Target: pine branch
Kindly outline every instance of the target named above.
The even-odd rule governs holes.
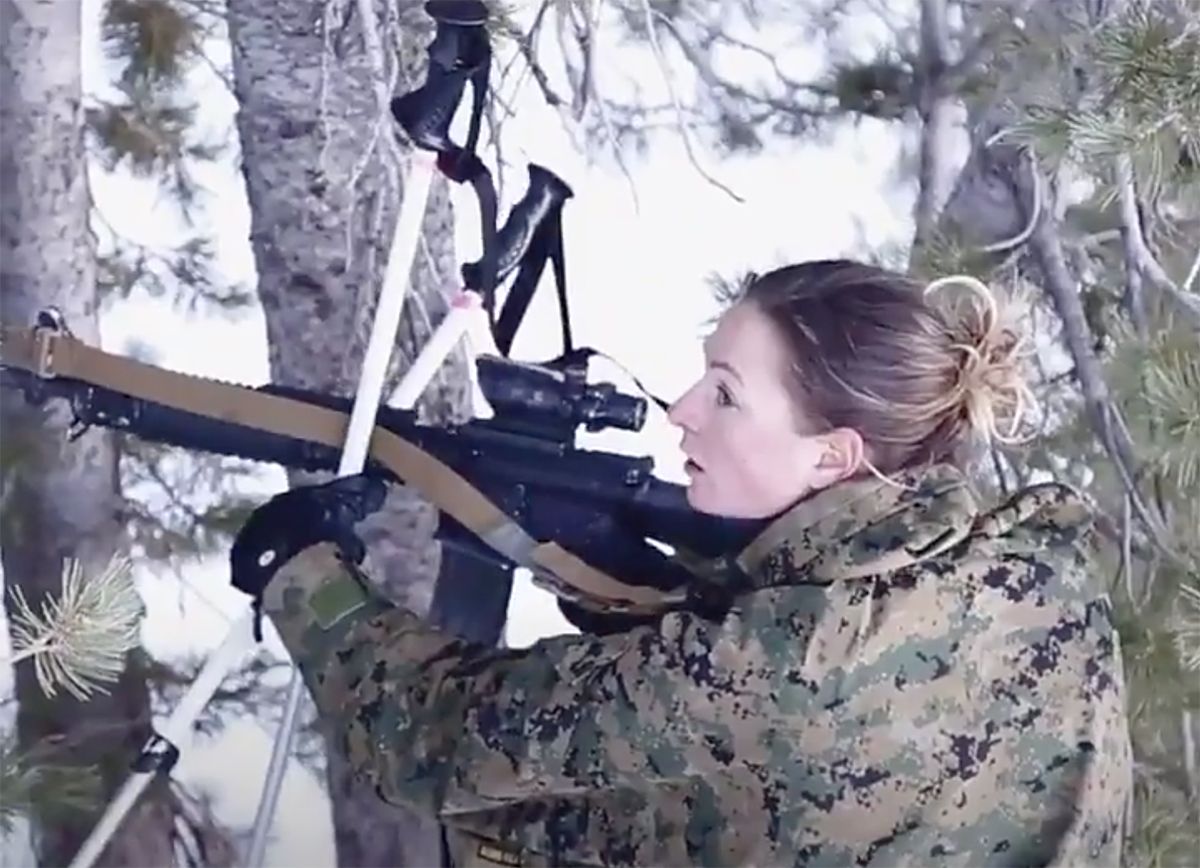
[[[101,799],[101,783],[96,770],[58,763],[39,750],[23,753],[17,748],[15,739],[2,739],[0,743],[0,839],[14,833],[15,822],[36,810],[53,806],[57,812],[84,811],[94,809]]]
[[[154,249],[120,233],[106,220],[102,208],[94,205],[94,216],[106,231],[98,258],[97,291],[105,305],[128,299],[135,290],[143,291],[152,298],[167,298],[176,307],[187,313],[218,314],[228,315],[243,311],[256,297],[251,289],[226,282],[216,272],[217,257],[214,240],[196,235],[169,249]]]
[[[1174,558],[1179,558],[1177,547],[1166,528],[1162,517],[1156,514],[1146,502],[1136,484],[1139,464],[1126,429],[1114,406],[1101,368],[1088,335],[1088,327],[1078,295],[1074,290],[1075,282],[1064,259],[1060,241],[1044,221],[1039,221],[1031,239],[1031,248],[1044,279],[1044,288],[1054,301],[1063,327],[1064,338],[1075,364],[1075,370],[1085,404],[1101,442],[1118,471],[1136,513],[1159,547]]]
[[[82,701],[99,692],[107,692],[102,685],[116,680],[124,670],[126,653],[139,646],[139,631],[144,608],[132,577],[132,564],[128,558],[115,557],[105,569],[96,577],[86,578],[79,561],[71,560],[64,565],[60,597],[45,601],[40,612],[35,612],[18,586],[9,588],[13,603],[10,612],[13,653],[4,662],[14,665],[32,659],[39,686],[52,699],[60,688]]]
[[[1139,205],[1132,159],[1126,153],[1115,157],[1117,194],[1119,200],[1126,260],[1129,266],[1168,295],[1181,315],[1196,331],[1200,333],[1200,295],[1195,295],[1176,285],[1150,249],[1141,228],[1141,209]]]
[[[196,117],[199,105],[183,101],[175,92],[154,88],[124,90],[118,100],[99,100],[85,109],[85,125],[90,152],[101,169],[109,174],[123,168],[136,180],[151,182],[169,196],[179,215],[189,227],[195,227],[204,212],[204,188],[194,175],[194,164],[214,162],[222,157],[228,148],[226,133],[219,133],[212,140],[197,139]]]
[[[102,24],[105,46],[110,58],[122,61],[125,65],[120,81],[133,88],[142,83],[163,83],[175,88],[181,85],[190,63],[201,53],[200,37],[194,15],[189,15],[181,5],[164,0],[107,0]]]

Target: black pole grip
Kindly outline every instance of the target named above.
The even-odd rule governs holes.
[[[390,106],[394,118],[416,147],[440,154],[447,154],[458,149],[448,134],[467,82],[474,80],[478,87],[491,62],[491,46],[485,26],[488,19],[487,6],[479,0],[429,0],[423,8],[435,22],[435,34],[426,50],[429,61],[425,84],[406,94],[392,99]],[[471,140],[464,150],[473,152],[474,144]]]
[[[558,176],[545,167],[530,162],[528,166],[529,184],[525,194],[513,207],[498,234],[494,285],[503,281],[524,258],[540,229],[550,220],[555,218],[565,202],[574,196],[572,188]],[[482,285],[481,260],[463,264],[461,270],[464,286],[470,289],[477,289]]]
[[[391,100],[391,109],[393,116],[415,147],[439,154],[455,151],[457,147],[449,137],[449,130],[465,89],[467,77],[458,72],[445,72],[431,66],[424,85],[416,90]]]

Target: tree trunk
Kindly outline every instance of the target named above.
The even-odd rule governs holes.
[[[266,323],[272,381],[353,396],[402,197],[404,159],[387,106],[393,79],[400,93],[420,84],[425,73],[424,47],[433,33],[418,4],[402,5],[398,13],[375,1],[372,21],[362,21],[363,3],[229,0],[228,9],[239,130],[251,217],[251,240]],[[382,802],[372,789],[353,779],[332,739],[326,752],[339,866],[431,866],[443,864],[440,834],[432,820],[414,817]],[[439,569],[439,548],[432,538],[437,515],[408,491],[397,489],[363,535],[368,546],[369,569],[390,597],[427,614]],[[389,385],[447,311],[447,293],[457,287],[452,208],[446,182],[438,177],[432,188]],[[429,421],[450,421],[470,410],[462,355],[446,364],[419,408]],[[292,485],[307,481],[292,473]]]
[[[99,344],[94,252],[88,224],[90,207],[84,147],[81,80],[81,3],[68,0],[50,3],[0,1],[0,19],[4,22],[0,56],[0,301],[7,323],[31,323],[40,307],[57,305],[75,334],[87,344]],[[69,410],[61,401],[40,409],[26,405],[21,395],[3,392],[0,397],[5,452],[17,458],[6,482],[5,511],[0,520],[0,555],[7,584],[21,589],[36,610],[47,595],[58,595],[63,559],[78,558],[86,573],[99,573],[119,543],[117,457],[111,435],[96,429],[68,443]],[[39,863],[54,867],[68,864],[129,772],[131,762],[148,734],[151,701],[143,671],[133,659],[109,693],[82,704],[66,695],[47,700],[39,688],[30,665],[16,666],[18,739],[23,749],[54,747],[56,761],[98,768],[102,783],[101,801],[86,813],[63,814],[49,801],[38,804],[32,817]],[[101,866],[172,865],[173,816],[154,789],[144,796],[101,857]]]

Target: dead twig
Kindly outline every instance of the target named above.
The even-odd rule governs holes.
[[[739,203],[745,203],[744,199],[706,171],[700,163],[684,120],[685,114],[676,90],[672,84],[673,76],[657,33],[656,20],[662,20],[669,29],[672,25],[666,18],[652,9],[649,0],[640,0],[651,50],[657,62],[667,88],[670,100],[679,122],[677,128],[681,136],[689,162],[706,181],[721,190]]]
[[[1193,265],[1183,286],[1176,285],[1150,249],[1142,231],[1137,198],[1137,185],[1131,158],[1125,154],[1116,159],[1115,174],[1125,253],[1130,265],[1153,285],[1168,296],[1191,327],[1200,331],[1200,296],[1190,293],[1190,288],[1200,267],[1200,254]]]

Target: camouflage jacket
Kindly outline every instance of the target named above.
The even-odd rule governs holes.
[[[859,480],[819,493],[776,520],[739,560],[753,581],[719,623],[682,611],[619,635],[554,637],[523,650],[498,650],[465,643],[372,596],[328,544],[311,547],[284,566],[269,586],[264,606],[299,666],[330,729],[341,733],[343,751],[385,799],[437,817],[452,831],[456,865],[765,866],[1117,866],[1132,772],[1119,645],[1106,596],[1079,543],[1088,512],[1071,490],[1051,484],[1025,490],[994,511],[981,514],[960,475],[941,467],[901,487]]]

